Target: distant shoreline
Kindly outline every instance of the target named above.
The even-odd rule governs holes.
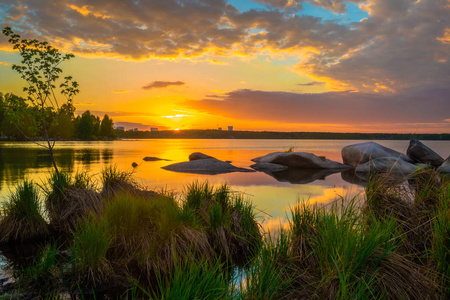
[[[450,133],[432,134],[395,133],[343,133],[321,132],[286,132],[252,131],[232,131],[210,130],[185,130],[175,131],[171,130],[161,131],[116,131],[116,136],[120,139],[134,138],[139,139],[227,139],[325,139],[348,140],[408,140],[412,139],[427,140],[450,140]]]

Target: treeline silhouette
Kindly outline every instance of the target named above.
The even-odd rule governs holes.
[[[210,130],[183,130],[175,131],[171,130],[161,131],[116,131],[116,136],[124,138],[140,138],[144,139],[165,138],[201,139],[334,139],[357,140],[408,140],[416,138],[422,140],[450,140],[450,133],[434,134],[395,133],[344,133],[322,132],[283,132],[261,131],[232,131]]]
[[[56,109],[52,107],[47,108],[45,123],[50,125],[48,130],[50,139],[73,140],[79,139],[85,140],[111,139],[115,138],[115,132],[113,126],[113,121],[106,113],[102,119],[92,114],[89,110],[80,115],[75,116],[75,107],[71,102],[67,102]],[[29,105],[27,100],[11,93],[4,94],[0,93],[0,134],[10,140],[31,140],[42,139],[42,128],[40,128],[43,123],[39,118],[42,118],[42,114],[37,111],[35,107]]]

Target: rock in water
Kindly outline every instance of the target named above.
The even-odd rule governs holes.
[[[408,175],[414,173],[418,167],[410,163],[397,158],[391,157],[380,157],[382,158],[377,158],[369,161],[363,164],[358,165],[355,170],[358,173],[388,173],[398,175]]]
[[[429,164],[435,167],[439,167],[443,164],[444,160],[443,158],[431,149],[416,139],[412,139],[407,150],[407,155],[415,161],[421,163]]]
[[[443,173],[450,173],[450,155],[443,163],[438,169],[437,167],[437,171]]]
[[[195,152],[189,155],[189,161],[191,161],[203,159],[209,159],[214,157],[207,155],[200,152]]]
[[[139,165],[135,162],[133,162],[132,165],[133,168],[135,168]]]
[[[349,169],[350,167],[340,163],[326,159],[327,158],[321,158],[311,153],[301,152],[292,152],[288,153],[280,152],[274,152],[263,156],[252,159],[252,161],[257,162],[257,164],[266,163],[276,164],[286,166],[290,168],[313,169],[338,169],[342,170]]]
[[[355,168],[359,165],[367,162],[373,159],[384,157],[389,157],[402,160],[406,162],[413,163],[414,161],[406,155],[389,148],[383,146],[377,143],[373,142],[368,142],[364,143],[360,143],[346,146],[342,150],[342,156],[344,164],[351,166]]]
[[[229,163],[219,160],[215,158],[211,157],[212,158],[207,158],[192,160],[184,162],[177,163],[162,167],[163,169],[172,171],[176,172],[213,175],[234,172],[254,172],[254,170],[247,169],[234,166]]]

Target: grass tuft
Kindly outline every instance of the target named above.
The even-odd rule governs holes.
[[[22,242],[30,240],[36,240],[44,238],[48,235],[48,226],[42,215],[41,204],[38,193],[32,181],[25,181],[17,187],[15,192],[11,194],[9,200],[2,205],[0,225],[0,243],[17,242]]]

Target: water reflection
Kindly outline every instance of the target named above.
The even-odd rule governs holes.
[[[5,187],[10,187],[27,178],[32,179],[43,173],[48,174],[52,168],[52,164],[48,150],[40,147],[4,147],[0,146],[0,190]],[[88,169],[90,165],[100,163],[108,164],[112,162],[113,158],[113,149],[77,148],[64,147],[56,149],[55,147],[54,155],[56,163],[60,169],[69,172],[73,172],[81,167]]]
[[[350,169],[341,173],[341,178],[345,181],[349,183],[361,186],[366,186],[366,179],[361,177],[357,175],[354,169]]]
[[[270,172],[266,171],[265,173],[271,176],[280,182],[288,182],[294,184],[306,184],[311,183],[317,180],[325,180],[325,177],[335,173],[339,173],[339,170],[327,169],[305,169],[287,168],[289,169],[274,172]]]

